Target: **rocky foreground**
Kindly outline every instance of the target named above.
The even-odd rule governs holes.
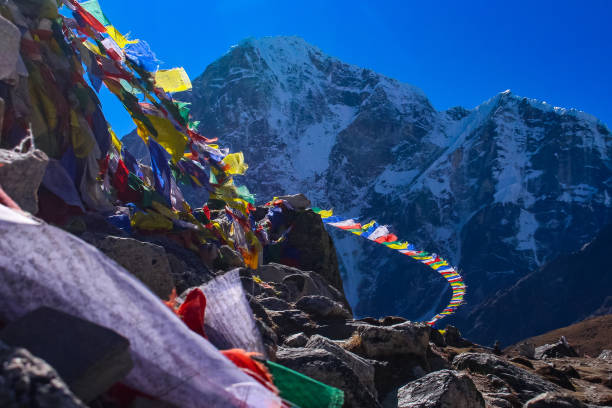
[[[345,407],[569,407],[604,406],[612,404],[612,353],[604,350],[599,357],[580,357],[564,338],[557,343],[536,347],[529,343],[519,345],[506,353],[477,345],[463,338],[454,326],[439,330],[398,317],[353,319],[352,312],[343,292],[334,246],[319,217],[309,209],[303,196],[287,197],[294,207],[283,212],[283,223],[270,238],[279,241],[264,253],[265,263],[255,270],[245,268],[241,256],[228,247],[211,246],[198,254],[161,235],[129,235],[110,224],[102,216],[89,214],[72,217],[60,226],[95,246],[138,278],[163,300],[167,300],[175,289],[179,294],[237,268],[269,359],[343,391]],[[113,338],[112,334],[86,322],[75,322],[47,311],[21,319],[33,319],[41,334],[29,337],[18,320],[5,327],[0,334],[0,339],[12,345],[0,344],[0,405],[14,407],[82,407],[85,403],[94,407],[121,407],[105,389],[122,378],[131,367],[123,357],[127,345],[113,339],[113,359],[96,349],[96,340]],[[68,362],[52,348],[58,345],[44,334],[61,332],[64,343],[81,338],[91,343],[88,357]],[[255,213],[258,221],[269,215],[269,207],[258,207]],[[227,223],[221,211],[213,211],[212,216],[219,223]],[[56,356],[51,366],[35,355]],[[152,406],[150,401],[137,400],[129,406]]]

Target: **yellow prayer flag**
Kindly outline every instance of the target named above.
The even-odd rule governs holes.
[[[245,173],[249,166],[244,162],[244,156],[242,152],[235,153],[229,154],[223,159],[224,163],[229,166],[227,173],[232,174],[236,174],[241,175]]]
[[[187,137],[182,133],[178,131],[168,119],[151,115],[146,115],[157,132],[157,137],[154,137],[155,141],[161,145],[172,157],[172,161],[175,163],[183,157],[188,141]],[[140,136],[141,130],[145,131],[138,126],[138,132]]]
[[[125,36],[120,33],[116,28],[111,25],[106,27],[107,31],[107,32],[111,38],[115,41],[120,48],[125,48],[126,45],[131,44],[135,44],[139,42],[139,40],[138,39],[134,40],[130,40]]]
[[[324,219],[332,216],[333,214],[333,209],[329,209],[331,210],[321,210],[319,213],[320,217]]]
[[[184,68],[181,67],[168,70],[159,70],[154,74],[155,86],[162,88],[165,92],[179,92],[188,90],[192,88],[192,85],[188,76]]]
[[[401,242],[403,243],[399,243],[387,245],[389,248],[394,249],[404,249],[408,247],[408,242]]]
[[[364,230],[367,230],[373,226],[373,225],[377,222],[373,220],[368,223],[362,226],[363,231]]]
[[[111,135],[111,140],[113,145],[117,152],[121,152],[122,148],[122,144],[120,140],[117,137],[114,131],[109,127],[109,132]]]

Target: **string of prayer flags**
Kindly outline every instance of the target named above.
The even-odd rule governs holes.
[[[155,86],[162,88],[165,92],[174,93],[188,90],[192,88],[191,82],[184,68],[180,67],[167,70],[158,70],[154,76]]]
[[[417,250],[413,244],[399,241],[397,236],[391,233],[386,225],[379,225],[375,220],[363,225],[352,219],[346,219],[340,216],[334,216],[332,210],[324,210],[318,207],[313,207],[312,210],[320,216],[325,224],[341,229],[396,250],[428,266],[445,278],[452,290],[451,302],[439,313],[426,322],[429,325],[434,325],[436,321],[454,313],[460,305],[464,304],[464,298],[466,291],[466,286],[461,275],[457,271],[454,267],[450,266],[447,261],[441,258],[436,254],[431,254],[425,251]]]

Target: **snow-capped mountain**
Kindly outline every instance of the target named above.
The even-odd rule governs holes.
[[[611,162],[612,138],[609,129],[594,117],[582,112],[553,107],[546,103],[503,92],[470,111],[459,107],[437,112],[420,89],[336,59],[295,36],[244,40],[211,65],[193,82],[194,90],[183,98],[193,102],[192,113],[201,123],[199,130],[208,137],[218,137],[222,145],[244,152],[250,167],[244,182],[263,202],[275,195],[303,192],[319,207],[333,207],[337,214],[358,217],[366,223],[373,218],[392,226],[398,236],[426,249],[437,252],[461,268],[468,286],[467,305],[458,320],[462,329],[478,341],[492,341],[469,332],[469,324],[461,324],[462,316],[543,264],[592,240],[603,226],[612,220]],[[450,292],[442,278],[399,254],[355,236],[334,231],[335,242],[344,268],[344,289],[356,315],[401,315],[414,319],[426,319],[448,302]]]

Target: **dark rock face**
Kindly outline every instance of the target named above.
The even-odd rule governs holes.
[[[467,371],[484,375],[493,375],[507,383],[518,396],[524,402],[544,392],[556,392],[560,389],[555,385],[523,369],[517,367],[509,363],[498,357],[489,354],[475,353],[463,353],[454,358],[452,365],[454,369]]]
[[[444,408],[448,407],[463,408],[485,408],[485,402],[482,395],[476,388],[472,380],[466,375],[458,374],[451,370],[441,370],[429,374],[404,386],[398,390],[398,408]]]
[[[346,356],[338,355],[336,351],[332,352],[321,348],[284,348],[280,347],[277,352],[277,357],[278,363],[297,371],[324,383],[344,390],[345,394],[345,407],[350,407],[354,408],[361,407],[381,407],[375,396],[370,392],[374,384],[363,383],[361,378],[353,369],[352,365],[347,364]]]
[[[38,213],[38,197],[37,193],[44,176],[46,167],[49,161],[47,155],[43,152],[39,150],[35,150],[23,153],[15,151],[0,149],[0,185],[11,198],[24,210],[34,214]]]
[[[169,260],[163,247],[150,243],[128,238],[109,236],[97,236],[93,234],[85,234],[81,237],[91,243],[134,275],[158,296],[163,299],[167,299],[175,286],[172,275]]]
[[[400,236],[444,256],[463,270],[469,288],[465,310],[455,321],[469,339],[488,345],[498,338],[504,345],[541,331],[540,323],[521,324],[525,332],[516,334],[517,318],[533,312],[534,308],[520,303],[528,297],[517,294],[512,316],[497,320],[496,292],[513,286],[523,277],[562,254],[578,250],[611,221],[610,157],[612,142],[609,129],[594,117],[575,110],[553,109],[550,105],[504,92],[470,111],[458,107],[438,113],[420,90],[364,69],[344,63],[297,38],[277,38],[244,41],[212,64],[195,80],[192,94],[187,96],[204,134],[217,137],[234,151],[243,150],[249,163],[249,188],[264,200],[275,195],[305,192],[315,205],[333,207],[337,213],[393,225]],[[427,268],[408,262],[405,257],[341,232],[334,235],[344,272],[344,291],[358,316],[402,315],[413,320],[425,320],[447,303],[448,287]],[[603,302],[601,291],[594,290],[576,314],[557,313],[557,327],[580,319],[583,313],[593,313]],[[590,289],[606,287],[602,274],[583,280]],[[566,272],[557,276],[570,289],[572,278]],[[544,286],[533,283],[527,291],[540,292]],[[550,297],[555,308],[563,303]],[[315,264],[304,269],[318,270]]]
[[[535,359],[543,359],[553,357],[578,357],[578,354],[568,342],[563,338],[554,344],[547,344],[536,348],[535,353]]]
[[[10,408],[36,407],[41,408],[82,408],[87,407],[78,398],[74,396],[68,387],[54,369],[44,361],[22,348],[11,348],[0,341],[0,406]]]

